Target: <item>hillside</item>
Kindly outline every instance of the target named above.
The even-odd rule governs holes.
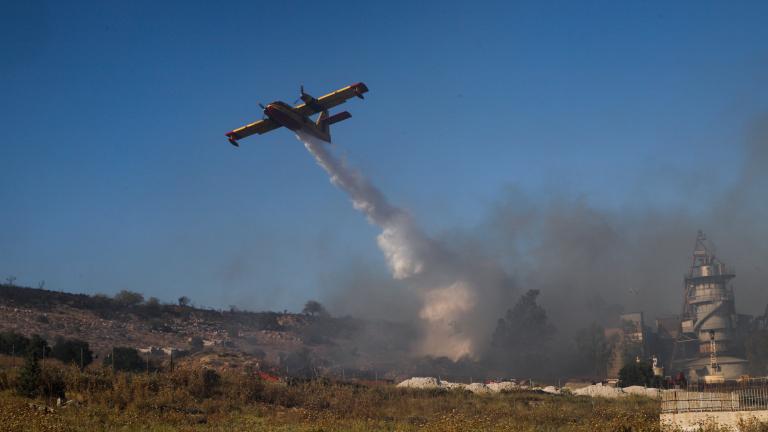
[[[176,354],[177,364],[196,363],[223,369],[247,366],[292,375],[333,374],[356,374],[362,376],[388,376],[393,378],[407,372],[408,342],[412,329],[405,325],[356,319],[288,313],[213,310],[190,306],[160,304],[152,300],[127,302],[101,295],[92,296],[0,284],[0,332],[11,331],[25,335],[39,334],[51,343],[59,337],[85,340],[100,359],[114,347],[130,347],[149,352],[154,362],[169,362],[171,350]]]

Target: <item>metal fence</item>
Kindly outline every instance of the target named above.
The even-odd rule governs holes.
[[[661,395],[661,413],[709,412],[716,411],[735,411],[768,410],[768,382],[762,380],[751,380],[747,382],[704,385],[690,385],[685,388],[665,390]]]

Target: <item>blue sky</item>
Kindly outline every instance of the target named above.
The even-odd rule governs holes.
[[[230,147],[223,133],[260,117],[258,102],[294,101],[300,83],[317,95],[360,80],[371,88],[365,101],[353,100],[345,106],[355,117],[333,129],[337,148],[397,204],[409,209],[430,233],[481,223],[489,208],[511,186],[543,199],[553,194],[579,195],[600,207],[694,208],[679,180],[715,163],[712,188],[726,188],[744,158],[741,147],[748,123],[768,109],[768,2],[185,2],[28,2],[0,4],[0,203],[0,275],[16,275],[20,283],[35,285],[42,279],[50,289],[92,293],[132,289],[170,302],[184,293],[199,304],[220,307],[235,304],[248,308],[297,309],[308,298],[321,297],[320,280],[359,259],[382,270],[385,264],[375,245],[375,232],[330,183],[296,139],[286,130],[244,140],[240,149]]]

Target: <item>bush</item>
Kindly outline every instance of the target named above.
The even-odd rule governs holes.
[[[145,303],[143,307],[143,311],[146,316],[150,318],[158,318],[162,317],[167,308],[162,304],[158,298],[154,297],[150,297]]]
[[[49,356],[51,350],[46,340],[39,335],[33,334],[29,340],[29,344],[27,345],[26,352],[28,355],[32,355],[44,358]]]
[[[231,401],[242,404],[248,404],[260,400],[264,391],[265,386],[264,382],[257,376],[250,374],[238,374],[233,384],[231,375],[230,378],[230,382],[226,383],[228,388],[233,389],[225,392],[225,393]]]
[[[113,354],[115,358],[114,365],[114,370],[119,371],[137,371],[146,370],[147,365],[146,360],[141,357],[136,349],[128,347],[116,347],[104,358],[103,365],[107,367],[112,367],[113,363]]]
[[[66,364],[75,364],[82,367],[89,365],[93,359],[93,353],[89,348],[89,344],[85,341],[74,339],[69,340],[63,339],[58,339],[51,351],[51,357],[55,358]]]
[[[122,306],[127,307],[135,306],[144,302],[144,298],[142,294],[126,290],[122,290],[114,296],[115,302]]]
[[[631,362],[622,367],[619,373],[619,385],[622,387],[626,387],[635,385],[652,387],[657,383],[651,365],[645,362]]]
[[[210,397],[216,393],[221,382],[221,377],[214,369],[203,368],[200,372],[193,375],[190,380],[189,387],[190,394],[199,399],[205,399]]]
[[[61,369],[47,367],[42,370],[40,391],[42,395],[48,398],[65,397],[65,391],[66,387]]]
[[[30,343],[30,339],[20,334],[12,332],[4,332],[0,334],[0,353],[10,355],[20,356],[24,355],[27,351]]]
[[[303,348],[286,354],[280,354],[280,359],[281,367],[286,370],[286,374],[291,376],[305,379],[309,379],[316,375],[316,368],[319,364],[312,354],[310,350],[306,348]]]

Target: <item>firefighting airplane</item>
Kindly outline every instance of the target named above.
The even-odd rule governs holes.
[[[266,118],[236,129],[225,134],[232,145],[239,147],[238,140],[254,134],[263,134],[281,127],[285,127],[293,131],[301,131],[327,142],[331,141],[329,125],[351,118],[351,114],[346,110],[330,116],[328,114],[329,109],[343,103],[354,96],[364,100],[363,94],[369,91],[364,83],[360,82],[335,91],[316,99],[305,92],[302,85],[300,91],[300,98],[304,103],[293,107],[282,101],[276,101],[269,104],[265,107],[259,103]],[[309,117],[317,113],[321,113],[315,122]]]

